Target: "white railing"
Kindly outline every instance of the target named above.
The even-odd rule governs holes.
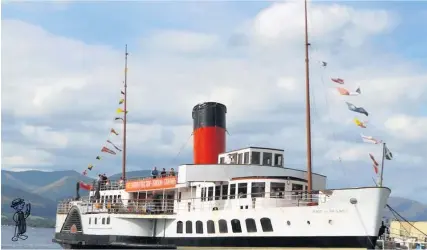
[[[156,199],[137,199],[97,200],[81,199],[78,203],[82,213],[122,213],[145,214],[175,214],[181,212],[204,211],[243,209],[253,209],[277,207],[318,206],[318,195],[313,193],[309,199],[308,194],[300,191],[298,195],[294,190],[293,192],[283,192],[282,195],[276,195],[276,192],[271,194],[267,193],[250,194],[258,197],[247,197],[250,195],[234,195],[191,198],[189,199],[164,199],[160,198]],[[57,214],[68,213],[72,205],[69,200],[58,204]]]

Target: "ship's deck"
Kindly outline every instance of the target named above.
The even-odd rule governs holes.
[[[136,218],[132,215],[144,215],[146,219],[147,217],[160,218],[168,218],[168,215],[173,215],[181,212],[200,211],[215,211],[222,210],[239,209],[243,210],[247,209],[281,207],[317,206],[319,201],[319,192],[313,192],[310,198],[306,192],[294,192],[273,193],[265,192],[257,194],[258,198],[239,197],[237,196],[229,200],[230,196],[214,196],[211,200],[204,202],[196,203],[193,201],[204,199],[200,197],[187,199],[161,199],[157,200],[147,199],[123,199],[114,201],[101,202],[88,199],[70,200],[65,200],[59,203],[57,209],[57,214],[67,214],[71,207],[77,204],[85,210],[81,212],[90,214],[99,213],[108,213],[119,214],[124,217],[129,217]],[[322,198],[319,202],[326,202],[326,199]]]

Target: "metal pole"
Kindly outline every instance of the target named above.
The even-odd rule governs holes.
[[[305,74],[306,84],[306,133],[307,145],[306,143],[307,151],[307,177],[308,187],[307,192],[308,190],[309,199],[311,198],[312,186],[312,163],[311,140],[311,124],[310,101],[309,66],[309,47],[310,45],[308,41],[308,28],[307,5],[307,0],[305,0],[304,11],[305,9],[305,66],[306,70]]]
[[[126,134],[127,114],[127,59],[128,57],[127,46],[126,44],[125,51],[125,70],[124,89],[124,109],[123,128],[123,147],[122,166],[122,177],[124,182],[126,182]]]
[[[384,167],[385,155],[385,151],[386,143],[383,143],[383,151],[382,160],[381,169],[380,178],[379,187],[382,187],[383,185],[383,171]]]

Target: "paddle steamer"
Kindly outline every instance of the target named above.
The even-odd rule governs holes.
[[[224,153],[226,138],[226,108],[223,104],[210,102],[197,105],[193,108],[194,131],[194,164],[179,165],[177,175],[154,178],[150,177],[135,179],[129,179],[124,183],[112,181],[95,185],[88,198],[60,203],[57,212],[55,241],[65,247],[80,248],[113,247],[133,248],[208,247],[277,247],[374,248],[381,223],[382,213],[390,193],[389,188],[379,187],[351,188],[330,190],[326,190],[326,176],[313,173],[313,191],[308,193],[307,172],[283,166],[284,150],[259,147],[250,147]]]

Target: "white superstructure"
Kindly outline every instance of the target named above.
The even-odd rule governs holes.
[[[326,176],[313,174],[313,189],[320,190],[310,196],[305,192],[307,184],[305,171],[287,168],[267,158],[283,159],[283,150],[252,147],[226,153],[220,154],[218,160],[229,155],[237,155],[241,161],[212,165],[179,165],[177,176],[128,180],[126,187],[120,187],[118,182],[110,181],[107,185],[102,183],[97,200],[95,190],[91,191],[89,198],[59,204],[55,240],[64,245],[81,246],[92,246],[113,245],[119,247],[200,247],[216,246],[229,247],[340,247],[371,248],[375,243],[381,223],[382,211],[390,194],[390,189],[373,187],[326,190]],[[169,187],[161,188],[167,178]],[[263,162],[254,157],[259,152]],[[250,156],[246,162],[244,156],[248,151]],[[170,180],[176,180],[172,185]]]

